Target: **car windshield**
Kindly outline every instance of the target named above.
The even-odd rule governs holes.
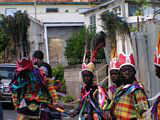
[[[16,68],[17,67],[0,67],[0,78],[8,79],[12,79],[14,72]]]

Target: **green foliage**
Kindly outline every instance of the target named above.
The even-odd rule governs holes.
[[[118,31],[119,33],[120,34],[124,34],[128,33],[127,34],[129,33],[129,29],[128,24],[124,21],[123,21],[121,17],[119,17],[115,14],[111,12],[108,12],[101,14],[102,26],[103,29],[106,33],[108,38],[114,41],[116,39],[116,35]]]
[[[148,0],[134,0],[132,1],[138,4],[147,4]]]
[[[64,74],[64,67],[60,64],[59,63],[56,67],[52,68],[52,73],[54,77],[58,80],[63,80]]]
[[[135,16],[136,15],[137,16],[141,16],[142,14],[142,10],[136,10]]]
[[[85,40],[91,41],[93,35],[94,35],[93,33],[89,33],[89,30],[85,28],[81,28],[78,32],[74,32],[71,36],[67,41],[67,46],[65,48],[65,53],[64,53],[67,58],[68,62],[70,65],[77,64],[83,63],[82,62],[84,51]]]
[[[67,46],[65,48],[65,53],[64,53],[67,58],[69,66],[70,65],[81,64],[83,60],[83,59],[85,44],[88,43],[88,46],[91,46],[91,43],[90,43],[92,40],[95,34],[94,32],[89,32],[89,30],[84,27],[82,28],[77,32],[74,32],[71,36],[67,41]],[[102,52],[98,52],[97,59],[103,59],[101,58],[105,59],[104,51],[100,51]]]
[[[76,98],[73,96],[64,96],[66,97],[62,97],[62,100],[65,102],[63,103],[68,103],[74,101]]]
[[[23,12],[23,13],[20,11],[16,11],[18,12],[14,13],[14,16],[9,15],[9,16],[0,15],[1,19],[1,23],[0,24],[1,28],[0,33],[0,40],[1,44],[0,47],[1,51],[6,51],[7,48],[8,50],[8,55],[11,52],[19,56],[15,56],[17,57],[15,58],[29,55],[29,50],[30,50],[28,38],[27,32],[30,25],[30,20],[26,11]],[[4,39],[5,38],[7,39]]]
[[[52,73],[55,78],[54,82],[55,86],[57,84],[61,85],[58,89],[57,91],[64,92],[66,92],[66,85],[64,77],[64,67],[60,64],[59,63],[56,67],[52,68]],[[57,81],[58,79],[59,81],[60,82]]]
[[[127,22],[126,22],[119,17],[115,14],[111,12],[104,12],[106,13],[102,13],[101,16],[102,23],[102,27],[105,32],[107,37],[106,42],[106,46],[108,53],[108,54],[107,58],[111,58],[111,56],[112,50],[116,48],[116,39],[117,35],[121,35],[119,36],[124,37],[126,35],[130,35],[129,27],[128,26]]]
[[[138,32],[138,28],[133,26],[130,27],[130,32]]]

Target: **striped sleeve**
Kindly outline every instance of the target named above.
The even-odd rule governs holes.
[[[149,109],[149,104],[147,99],[147,95],[141,90],[137,89],[139,90],[135,90],[134,95],[135,99],[134,97],[135,101],[135,108],[137,112],[138,112],[140,116],[139,116],[141,119],[142,115],[144,118],[145,116],[143,116],[143,114],[143,113]]]
[[[19,104],[18,95],[17,93],[12,93],[12,96],[13,104],[16,110],[17,109],[19,108]]]
[[[54,102],[58,102],[58,97],[54,84],[53,85],[53,80],[52,80],[49,78],[47,78],[47,81],[48,85],[47,83],[49,93],[52,98],[53,103]]]

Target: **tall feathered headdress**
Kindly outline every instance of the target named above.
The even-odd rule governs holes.
[[[117,35],[117,39],[118,51],[118,57],[120,66],[119,69],[120,69],[125,65],[130,65],[135,68],[135,63],[133,49],[130,35],[126,33],[127,34],[123,36]]]
[[[107,47],[108,51],[106,52],[111,53],[107,56],[110,58],[113,49],[117,48],[118,57],[120,64],[120,68],[125,64],[129,64],[134,66],[134,62],[133,51],[131,41],[129,28],[126,22],[122,20],[123,19],[117,16],[118,15],[111,13],[113,12],[106,12],[108,13],[104,13],[101,15],[102,25],[103,29],[105,30],[108,38],[107,41],[106,45],[108,45]]]
[[[85,51],[83,59],[82,70],[82,71],[87,70],[92,72],[93,74],[94,67],[94,63],[96,59],[96,55],[97,55],[99,49],[105,46],[106,34],[102,31],[101,31],[97,33],[96,34],[91,42],[91,45],[89,49],[90,49],[91,57],[90,55],[90,60],[88,64],[85,63],[86,55],[88,52],[88,46],[86,43],[85,47]]]
[[[101,16],[102,23],[102,27],[105,32],[107,36],[106,43],[106,49],[105,53],[106,51],[108,61],[110,61],[111,58],[114,58],[110,55],[114,52],[112,52],[113,50],[116,51],[116,50],[113,49],[117,49],[117,34],[121,35],[119,36],[123,36],[127,33],[129,33],[129,29],[126,22],[123,21],[121,17],[119,17],[115,14],[111,12],[105,12],[107,13],[102,13]]]
[[[158,34],[158,39],[157,43],[158,41],[154,55],[154,65],[159,66],[160,68],[160,31]]]
[[[16,67],[16,71],[19,72],[23,71],[24,70],[33,70],[34,66],[33,67],[33,63],[30,59],[30,58],[23,57],[21,60],[17,60]]]
[[[112,49],[111,57],[109,65],[109,71],[114,70],[119,70],[119,63],[117,49],[115,48]]]

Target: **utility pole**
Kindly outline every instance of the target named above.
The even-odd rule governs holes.
[[[37,11],[36,7],[37,3],[36,5],[36,0],[34,2],[35,15],[35,18],[37,18]]]

